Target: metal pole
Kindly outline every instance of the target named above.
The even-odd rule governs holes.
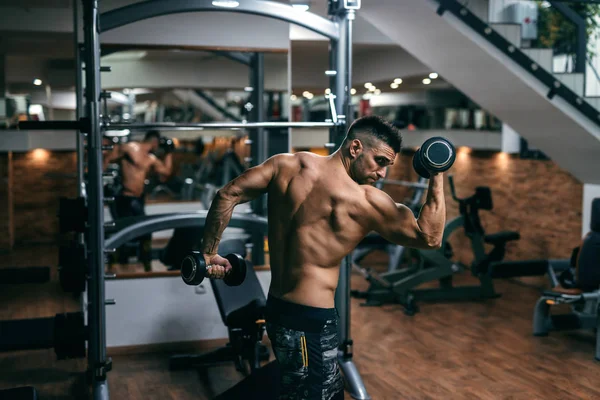
[[[343,107],[346,123],[346,128],[348,128],[354,119],[354,115],[351,94],[352,82],[353,44],[352,40],[353,34],[353,22],[356,18],[354,10],[346,10],[347,14],[345,19],[346,23],[345,30],[345,34],[340,35],[345,37],[345,61],[346,67],[344,79],[344,96],[343,100],[344,108]]]
[[[81,53],[78,37],[79,30],[78,15],[78,0],[73,0],[73,18],[74,40],[75,72],[76,112],[76,121],[83,117],[82,106],[83,106],[82,97],[82,83],[81,74],[82,70]],[[84,175],[84,164],[83,166],[84,152],[82,134],[78,129],[76,132],[76,153],[77,171],[78,195],[85,198]]]
[[[83,0],[83,9],[85,60],[87,115],[89,122],[87,150],[88,158],[88,250],[89,270],[88,293],[88,326],[89,332],[88,365],[91,375],[94,399],[109,399],[106,373],[109,369],[106,354],[106,331],[104,269],[104,231],[103,208],[102,153],[102,136],[99,117],[99,105],[101,89],[100,80],[100,57],[98,0]]]
[[[264,53],[255,53],[254,58],[254,64],[252,69],[253,79],[253,103],[254,107],[253,120],[255,122],[261,123],[265,121],[264,92]],[[252,144],[256,144],[256,157],[254,165],[258,165],[265,161],[268,157],[268,139],[267,132],[263,129],[259,129],[267,126],[257,125],[256,133],[259,141]]]
[[[352,257],[350,253],[344,259],[340,267],[338,287],[336,291],[335,300],[340,317],[340,345],[338,355],[338,361],[345,378],[350,396],[355,399],[367,400],[371,398],[367,391],[361,376],[353,360],[353,342],[351,338],[351,310],[350,290]],[[344,118],[339,120],[345,125],[341,125],[335,140],[336,148],[340,146],[346,131],[353,120],[353,113],[351,101],[352,71],[352,22],[355,18],[355,10],[344,8],[340,5],[338,12],[338,22],[340,29],[340,38],[336,50],[337,77],[336,82],[336,110],[344,113]]]
[[[330,122],[235,122],[199,123],[180,123],[158,122],[156,123],[135,124],[119,123],[112,123],[103,125],[106,130],[123,130],[127,129],[132,130],[198,130],[211,129],[216,130],[220,129],[227,130],[234,130],[251,129],[255,132],[260,128],[326,128],[333,127],[337,124]],[[267,158],[268,153],[266,144],[256,148],[257,160],[254,160],[253,166],[259,164]],[[43,122],[37,123],[30,123],[26,125],[28,129],[48,129],[48,125]],[[71,129],[70,123],[63,129]],[[251,113],[250,119],[256,118]],[[261,157],[265,157],[260,163]]]
[[[560,1],[550,0],[549,3],[564,16],[576,25],[577,33],[575,69],[574,70],[575,73],[584,73],[585,77],[585,69],[587,54],[587,43],[586,20],[566,4]]]
[[[345,13],[338,15],[338,21],[340,32],[339,40],[335,46],[335,69],[337,72],[335,82],[335,107],[338,115],[343,115],[346,111],[346,97],[350,89],[346,87],[348,74],[348,58],[346,54],[348,47],[348,40],[352,39],[347,36],[348,26],[350,22],[346,15],[345,10],[339,10]],[[337,128],[335,135],[330,143],[334,143],[334,148],[337,149],[341,144],[344,137],[347,125]],[[346,119],[350,116],[345,115]]]
[[[251,141],[251,166],[257,166],[266,160],[268,156],[268,141],[265,130],[260,128],[262,127],[260,123],[264,121],[264,54],[258,52],[253,54],[250,66],[250,84],[253,89],[251,97],[251,103],[253,107],[250,113],[250,118],[252,124],[259,129],[251,129],[249,133]],[[252,254],[252,262],[256,265],[262,265],[265,263],[264,250],[264,235],[259,233],[253,233],[252,236],[253,249]],[[261,216],[266,214],[266,194],[254,200],[251,205],[254,213]]]

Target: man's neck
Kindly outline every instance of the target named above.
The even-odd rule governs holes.
[[[344,148],[340,148],[330,156],[330,160],[335,166],[343,168],[347,174],[351,177],[351,170],[350,166],[351,162],[349,157],[345,153]]]

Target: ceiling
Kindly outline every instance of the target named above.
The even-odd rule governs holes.
[[[57,76],[55,72],[49,70],[61,66],[58,76],[67,76],[67,69],[74,65],[74,43],[72,33],[51,31],[43,28],[44,21],[33,21],[36,31],[10,30],[3,30],[0,23],[0,54],[6,55],[7,74],[7,87],[22,90],[37,77],[46,76]],[[308,77],[298,80],[294,78],[311,69],[321,72],[328,68],[329,52],[329,42],[322,40],[292,40],[290,45],[291,57],[292,84],[294,91],[313,90],[324,90],[329,84],[320,74],[316,80]],[[354,43],[353,48],[355,63],[361,56],[377,50],[393,52],[402,51],[397,45],[393,44],[372,25],[363,20],[358,16],[355,24],[356,32],[355,37],[361,36],[366,39]],[[1,0],[0,5],[0,15],[10,13],[12,9],[26,10],[26,14],[45,9],[53,9],[57,12],[65,11],[64,20],[70,23],[68,14],[72,14],[72,0]],[[144,59],[149,61],[162,59],[200,61],[209,60],[218,56],[210,52],[184,50],[176,51],[165,49],[145,52]],[[397,90],[412,90],[416,87],[423,88],[420,83],[423,73],[410,76],[403,76],[406,84]],[[327,17],[327,0],[310,0],[311,5],[310,12]],[[103,0],[99,6],[109,9],[136,1],[131,0]],[[387,80],[374,79],[374,83],[384,91],[392,91]],[[103,60],[128,57],[128,53],[116,53]],[[412,56],[404,53],[402,57],[408,61]],[[65,87],[74,85],[74,82],[60,85]],[[430,86],[442,84],[441,79]],[[286,3],[290,0],[279,0]],[[416,86],[411,85],[414,79]],[[377,68],[377,64],[373,64],[373,68]]]

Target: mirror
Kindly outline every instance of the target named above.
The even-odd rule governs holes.
[[[250,51],[226,51],[210,49],[144,48],[103,47],[102,65],[111,65],[112,72],[102,75],[102,88],[111,92],[111,98],[104,102],[101,113],[113,123],[143,123],[147,124],[167,122],[187,124],[253,121],[256,101],[252,85],[251,68],[246,62],[257,54],[264,58],[264,121],[289,121],[289,105],[288,52],[280,50],[258,53]],[[105,206],[105,221],[115,221],[142,213],[149,215],[207,210],[217,190],[252,165],[252,146],[251,133],[245,130],[218,130],[205,127],[201,129],[171,130],[159,130],[160,138],[155,142],[148,130],[106,130],[104,145],[113,145],[113,149],[105,151],[104,170],[113,174],[105,179],[105,196],[115,196],[115,201]],[[202,229],[186,228],[182,230],[169,230],[152,233],[151,238],[143,237],[132,240],[109,256],[107,271],[121,276],[132,273],[161,273],[180,268],[170,255],[176,247],[178,252],[188,251],[190,246],[199,246],[199,241],[189,240],[190,235],[201,239]],[[270,147],[278,144],[281,149],[269,149],[274,152],[290,151],[286,128],[284,135],[268,129]],[[248,233],[236,228],[226,228],[226,237],[240,237],[248,242]],[[143,163],[150,151],[159,160],[158,167],[149,167]],[[250,203],[237,206],[236,211],[251,211]],[[137,165],[133,159],[137,150],[143,155]],[[161,145],[166,139],[172,140],[172,145]]]

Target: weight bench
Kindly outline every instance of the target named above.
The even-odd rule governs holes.
[[[265,323],[264,316],[266,304],[266,298],[252,264],[247,260],[248,265],[246,278],[240,286],[227,286],[223,280],[215,279],[209,280],[214,293],[222,320],[228,329],[229,343],[225,346],[204,354],[178,355],[170,357],[170,369],[174,370],[201,367],[227,362],[234,362],[237,370],[247,375],[248,371],[245,365],[244,361],[248,362],[251,371],[260,368],[260,362],[269,359],[269,350],[262,342],[265,332]],[[221,241],[218,250],[219,254],[236,253],[246,257],[244,241],[237,239]]]
[[[584,329],[596,331],[595,359],[600,361],[600,197],[592,201],[591,231],[586,235],[579,247],[574,250],[570,263],[574,270],[572,274],[573,280],[557,278],[556,271],[550,264],[548,270],[548,274],[553,290],[545,291],[537,302],[534,310],[533,323],[533,335],[538,336],[547,336],[550,331],[559,331]],[[560,314],[552,315],[551,310],[553,305],[570,304],[571,312]]]

